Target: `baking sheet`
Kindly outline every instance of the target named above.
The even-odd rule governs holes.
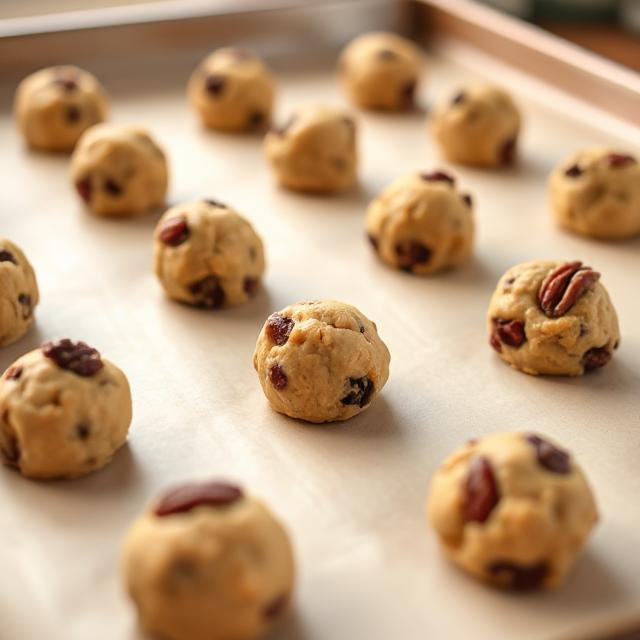
[[[185,102],[184,89],[191,61],[166,59],[160,75],[141,59],[124,74],[121,67],[96,68],[114,99],[113,120],[146,124],[169,154],[172,171],[170,203],[208,196],[228,202],[251,219],[266,242],[268,261],[265,291],[249,304],[229,311],[203,312],[166,300],[150,268],[155,215],[128,220],[99,219],[83,211],[69,184],[67,158],[25,151],[6,109],[0,119],[0,165],[4,170],[0,201],[0,231],[23,247],[37,271],[42,297],[35,328],[24,339],[0,352],[2,368],[46,338],[62,335],[86,340],[123,368],[131,382],[135,412],[128,445],[105,470],[75,482],[29,482],[10,470],[0,470],[0,573],[0,637],[7,640],[139,640],[133,611],[121,588],[117,566],[121,541],[130,523],[152,495],[182,480],[220,476],[236,479],[264,498],[286,523],[294,539],[299,568],[295,614],[274,636],[288,640],[368,640],[453,638],[537,640],[592,637],[640,622],[640,503],[639,445],[640,333],[637,274],[640,240],[609,245],[569,236],[555,229],[546,208],[545,178],[554,165],[577,147],[593,144],[630,146],[595,123],[575,119],[589,111],[560,111],[541,105],[552,96],[521,78],[511,86],[525,113],[522,161],[517,169],[496,172],[453,167],[461,186],[473,194],[478,232],[475,257],[465,269],[423,279],[390,270],[375,259],[363,237],[363,216],[368,201],[391,180],[407,171],[446,166],[426,132],[423,112],[406,115],[359,114],[362,184],[344,196],[321,198],[286,193],[275,186],[257,136],[234,136],[202,131]],[[422,513],[429,479],[443,458],[470,437],[508,429],[533,429],[549,434],[574,452],[595,487],[603,519],[574,571],[560,591],[513,596],[488,589],[461,574],[443,558]],[[259,327],[270,312],[300,299],[331,296],[354,304],[375,321],[392,354],[390,382],[369,410],[345,424],[314,426],[292,421],[269,410],[250,362]],[[623,343],[609,367],[581,379],[533,378],[509,369],[488,347],[483,315],[497,279],[509,265],[535,258],[581,259],[599,270],[620,316]],[[330,60],[315,57],[280,67],[280,118],[297,104],[317,101],[343,103]],[[466,64],[435,58],[420,99],[427,105],[447,87],[478,74]]]

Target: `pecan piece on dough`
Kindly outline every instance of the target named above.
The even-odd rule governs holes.
[[[538,294],[538,299],[542,309],[548,317],[555,318],[561,317],[570,310],[577,301],[599,278],[600,274],[589,267],[585,266],[579,260],[560,265],[551,271],[543,281]]]

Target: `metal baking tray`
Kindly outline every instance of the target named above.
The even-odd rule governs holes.
[[[640,404],[640,331],[637,275],[640,240],[605,244],[567,235],[553,225],[547,207],[546,177],[557,163],[580,146],[600,144],[640,151],[638,76],[528,26],[471,3],[455,0],[284,2],[272,9],[244,0],[215,5],[189,0],[0,22],[0,229],[25,249],[37,272],[42,296],[35,327],[23,340],[0,351],[2,368],[46,338],[63,335],[86,340],[123,368],[133,387],[134,417],[128,444],[105,470],[75,482],[31,482],[8,470],[1,470],[0,637],[10,640],[139,640],[134,613],[121,587],[118,572],[119,547],[128,526],[152,495],[183,479],[228,476],[253,489],[271,505],[292,532],[299,566],[295,611],[273,636],[287,640],[491,639],[556,640],[603,638],[640,627],[640,502]],[[426,110],[448,88],[482,76],[512,90],[525,115],[521,163],[512,170],[492,171],[446,166],[428,134],[423,111],[400,115],[359,113],[361,185],[343,196],[320,198],[285,192],[276,187],[257,136],[202,131],[184,96],[188,74],[205,52],[231,42],[253,48],[267,57],[279,76],[279,119],[297,105],[315,101],[343,103],[334,68],[338,48],[359,32],[386,27],[412,34],[429,52],[420,101]],[[98,74],[113,98],[112,120],[146,124],[168,153],[172,172],[170,204],[205,196],[227,201],[250,218],[265,241],[268,259],[265,290],[249,304],[226,311],[202,312],[166,300],[151,270],[153,216],[107,221],[84,212],[69,184],[67,157],[26,151],[11,119],[11,97],[18,79],[36,67],[72,61]],[[509,595],[485,587],[457,571],[443,557],[422,513],[429,479],[441,461],[469,437],[507,429],[534,429],[551,435],[574,452],[594,486],[603,518],[565,586],[547,594]],[[255,340],[266,315],[292,302],[317,296],[347,300],[375,320],[392,356],[390,381],[371,409],[345,424],[311,427],[270,411],[250,363]],[[621,317],[622,348],[607,368],[580,379],[534,378],[509,369],[488,348],[484,315],[498,276],[512,264],[535,258],[582,259],[599,270]],[[466,268],[425,279],[393,271],[376,261],[363,237],[363,217],[368,201],[391,180],[407,171],[448,167],[475,199],[478,234],[474,259]]]

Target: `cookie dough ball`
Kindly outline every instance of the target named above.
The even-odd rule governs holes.
[[[474,230],[472,210],[472,200],[470,194],[461,194],[456,188],[454,178],[445,172],[438,171],[428,173],[414,174],[398,179],[383,191],[370,205],[367,212],[366,227],[369,240],[380,259],[390,266],[420,275],[426,275],[446,268],[459,266],[468,260],[472,252]]]
[[[234,306],[245,302],[255,295],[259,289],[265,268],[265,259],[262,241],[248,221],[234,210],[214,200],[203,200],[180,205],[168,210],[159,221],[154,234],[154,269],[168,296],[176,300],[207,309]]]
[[[640,164],[634,156],[601,148],[591,148],[576,153],[554,171],[550,177],[549,189],[552,208],[559,226],[583,235],[603,239],[624,239],[640,233]]]
[[[350,99],[355,105],[367,109],[397,111],[412,108],[421,70],[421,56],[419,48],[409,40],[392,33],[378,32],[363,35],[352,41],[341,54],[339,68],[344,89]]]
[[[146,631],[170,640],[250,640],[260,638],[287,610],[291,597],[294,579],[294,561],[291,544],[283,527],[262,502],[236,486],[226,483],[212,481],[185,485],[168,492],[135,522],[125,541],[122,566],[126,587],[137,608],[141,625]]]
[[[270,123],[274,103],[275,83],[271,72],[261,59],[247,50],[233,47],[219,49],[207,57],[196,69],[191,76],[188,87],[188,98],[205,126],[214,129],[226,131],[239,131],[259,129]]]
[[[13,242],[0,237],[0,347],[8,345],[18,340],[28,331],[34,320],[34,310],[39,300],[39,293],[35,273],[24,253]]]
[[[57,66],[40,70],[26,77],[19,85],[15,96],[14,111],[19,128],[31,148],[48,151],[71,151],[84,131],[90,127],[105,120],[108,114],[108,100],[103,88],[93,75],[74,66]]]
[[[0,380],[0,454],[4,463],[19,470],[24,476],[43,479],[82,476],[105,466],[126,440],[132,413],[130,389],[127,379],[121,370],[83,342],[61,339],[44,343],[42,347],[26,354],[14,362],[5,372]]]
[[[427,504],[428,517],[437,534],[448,557],[465,571],[495,586],[515,589],[554,588],[562,583],[599,518],[593,494],[581,469],[569,453],[547,439],[532,433],[500,433],[470,442],[447,459],[434,476]]]
[[[300,108],[282,127],[272,129],[265,137],[265,149],[267,158],[271,163],[281,185],[296,191],[323,193],[341,191],[353,186],[357,178],[356,126],[354,120],[342,109],[316,106]]]
[[[490,302],[487,318],[491,345],[503,360],[515,368],[530,374],[566,375],[577,376],[608,363],[619,343],[620,338],[617,315],[604,286],[599,282],[600,274],[579,262],[532,261],[518,265],[508,270],[501,278]]]
[[[77,192],[89,208],[96,214],[111,216],[139,214],[164,205],[168,181],[167,161],[164,153],[144,129],[131,126],[112,124],[101,124],[91,128],[81,138],[72,156],[71,163],[71,176]]]
[[[353,306],[333,300],[317,300],[292,305],[270,316],[263,327],[257,342],[253,362],[264,392],[273,409],[288,416],[316,423],[346,420],[366,409],[382,389],[388,379],[390,355],[386,346],[378,335],[376,325]]]
[[[459,91],[452,97],[448,97],[437,106],[432,122],[432,130],[445,158],[452,162],[471,165],[488,166],[512,165],[516,159],[517,141],[521,123],[521,118],[517,107],[511,97],[504,91],[496,87],[480,85],[466,88]]]

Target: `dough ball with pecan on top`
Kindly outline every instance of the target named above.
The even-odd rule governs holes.
[[[134,523],[125,540],[122,562],[123,575],[127,590],[136,605],[141,626],[146,631],[168,640],[258,640],[285,615],[291,601],[294,579],[294,560],[291,544],[284,528],[264,504],[235,485],[218,481],[208,481],[178,486],[161,497]]]
[[[74,342],[68,339],[61,339],[43,343],[42,347],[22,356],[7,369],[0,379],[0,453],[4,463],[17,469],[27,477],[44,479],[82,476],[105,466],[126,440],[132,414],[131,394],[126,376],[117,366],[101,356],[97,350],[82,342]]]
[[[578,261],[572,262],[534,261],[515,266],[507,271],[501,278],[490,302],[487,318],[491,345],[505,362],[526,373],[577,376],[608,363],[618,345],[620,338],[617,315],[606,289],[599,280],[601,275]]]
[[[386,346],[378,335],[376,325],[353,306],[333,300],[316,300],[292,305],[270,316],[263,327],[257,342],[253,362],[264,392],[273,409],[288,416],[316,423],[346,420],[368,408],[388,380],[390,355]]]
[[[570,454],[546,438],[534,433],[512,433],[496,434],[471,441],[448,458],[436,473],[432,481],[427,505],[428,517],[448,557],[465,571],[495,586],[520,590],[555,587],[562,583],[599,518],[594,497],[583,472]]]
[[[233,306],[246,302],[258,292],[265,267],[264,251],[262,241],[248,221],[233,209],[217,201],[211,200],[202,200],[177,206],[168,210],[159,221],[154,234],[154,266],[156,274],[169,297],[182,302],[207,309]]]

